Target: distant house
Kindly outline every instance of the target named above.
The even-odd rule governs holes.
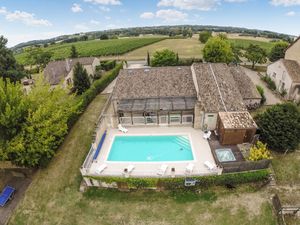
[[[247,111],[247,107],[258,107],[261,99],[254,85],[246,75],[241,67],[231,67],[224,64],[196,63],[189,67],[185,66],[179,67],[163,67],[139,69],[125,69],[120,72],[114,89],[112,101],[115,114],[117,119],[116,123],[121,123],[125,125],[191,125],[195,128],[206,130],[214,130],[217,126],[218,112],[243,112]]]
[[[90,76],[93,76],[95,73],[97,64],[98,65],[100,65],[100,61],[98,58],[94,57],[85,57],[83,58],[69,59],[57,61],[53,61],[48,64],[44,70],[44,74],[45,80],[49,82],[52,85],[58,85],[63,79],[63,86],[72,85],[73,81],[73,69],[75,65],[79,62],[87,71]]]
[[[281,92],[286,91],[287,94],[286,94],[285,98],[289,100],[293,100],[299,103],[300,99],[300,66],[298,61],[285,59],[281,59],[277,61],[268,66],[267,73],[267,74],[275,83],[278,91]],[[299,53],[298,52],[300,58],[300,51]]]
[[[299,64],[300,62],[300,35],[287,49],[285,53],[285,59],[290,60],[294,60],[298,62]]]

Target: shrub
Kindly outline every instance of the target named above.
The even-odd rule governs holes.
[[[263,87],[262,87],[258,85],[256,85],[256,87],[258,91],[261,96],[262,99],[261,100],[260,104],[263,105],[266,101],[266,97],[265,96]]]
[[[116,66],[116,60],[112,60],[110,61],[105,61],[101,62],[101,69],[107,71],[111,70],[112,69]]]
[[[267,149],[267,145],[259,141],[257,143],[250,148],[250,153],[249,160],[254,161],[256,161],[264,159],[271,159],[271,155],[269,150]]]
[[[151,65],[155,67],[164,66],[173,66],[177,65],[177,58],[175,52],[172,51],[168,49],[164,49],[166,50],[157,51],[154,53],[153,58],[151,64]]]
[[[229,183],[233,185],[237,184],[261,181],[267,179],[269,175],[269,170],[258,170],[256,171],[245,172],[237,173],[231,173],[219,175],[209,176],[195,176],[191,178],[195,179],[199,181],[196,185],[203,187],[207,187],[217,185],[225,185]],[[89,177],[90,178],[104,182],[110,184],[116,182],[127,183],[129,188],[149,188],[156,187],[157,185],[165,187],[166,189],[173,190],[185,188],[184,185],[185,177],[175,178],[134,178],[112,177],[93,177]]]
[[[263,76],[261,79],[267,83],[268,88],[274,91],[276,90],[276,85],[274,81],[268,76]]]
[[[298,146],[300,142],[300,112],[296,105],[292,103],[285,103],[283,104],[279,104],[267,109],[264,113],[258,114],[255,118],[257,124],[260,128],[260,137],[263,142],[267,143],[268,147],[272,150],[283,152],[287,151],[287,150],[291,151],[295,150]]]
[[[230,44],[229,41],[220,37],[211,37],[207,42],[204,47],[203,52],[203,57],[206,62],[219,63],[229,63],[233,61],[234,57],[232,49]]]

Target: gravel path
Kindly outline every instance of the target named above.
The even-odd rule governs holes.
[[[266,102],[265,105],[273,105],[283,102],[275,95],[274,95],[272,91],[268,89],[265,83],[261,80],[259,74],[258,76],[257,72],[246,68],[244,68],[245,71],[248,76],[252,81],[255,85],[259,85],[259,86],[263,87],[266,98]]]

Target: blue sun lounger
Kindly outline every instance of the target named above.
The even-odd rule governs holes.
[[[0,196],[0,206],[3,207],[4,207],[7,202],[11,199],[12,199],[13,196],[16,190],[13,188],[9,186],[6,186],[3,190]]]

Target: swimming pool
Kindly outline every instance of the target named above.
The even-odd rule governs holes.
[[[108,156],[107,161],[139,162],[156,162],[179,161],[190,161],[194,159],[189,137],[186,135],[176,135],[168,136],[162,135],[164,136],[115,136]]]

